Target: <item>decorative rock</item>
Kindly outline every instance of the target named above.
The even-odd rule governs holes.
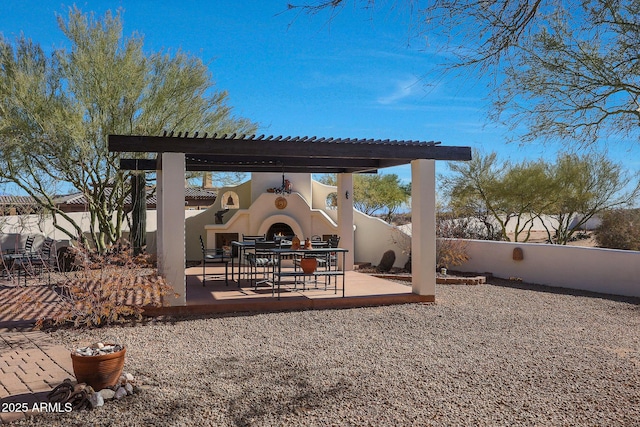
[[[392,250],[387,250],[383,255],[377,267],[380,271],[386,272],[390,271],[393,266],[395,262],[396,258],[395,252]]]
[[[95,392],[90,395],[89,395],[88,399],[93,409],[94,408],[99,407],[104,405],[104,399],[102,395],[98,392]]]
[[[131,374],[127,372],[128,373],[124,373],[124,374],[126,381],[132,381],[134,380],[134,376]]]
[[[123,346],[119,344],[111,345],[106,345],[101,342],[97,342],[88,347],[81,347],[76,349],[75,353],[82,356],[92,356],[108,354],[117,352],[122,350]]]
[[[134,393],[134,389],[132,384],[130,383],[126,383],[124,387],[128,395],[132,395]]]
[[[98,392],[103,398],[105,400],[110,400],[114,398],[115,392],[114,390],[106,388],[107,389],[103,389]]]
[[[124,387],[120,387],[115,391],[114,398],[116,399],[120,399],[125,396],[127,395],[127,391]]]

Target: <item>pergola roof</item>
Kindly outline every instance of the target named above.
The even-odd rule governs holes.
[[[427,159],[457,161],[471,160],[471,147],[443,146],[433,141],[354,139],[303,137],[228,135],[198,136],[197,132],[192,136],[172,133],[156,136],[108,135],[108,147],[110,152],[185,153],[187,171],[279,172],[342,173],[374,172],[378,169],[407,164],[416,159]],[[156,159],[122,159],[120,165],[121,169],[138,170],[155,170],[159,167]]]

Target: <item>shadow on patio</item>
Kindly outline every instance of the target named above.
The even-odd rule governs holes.
[[[162,307],[150,307],[145,310],[146,315],[198,315],[210,313],[255,312],[267,312],[289,310],[325,309],[349,308],[424,302],[434,302],[434,297],[413,294],[411,286],[382,279],[354,271],[348,271],[345,275],[345,296],[342,298],[342,280],[338,280],[337,294],[332,286],[325,291],[324,284],[302,290],[288,286],[283,288],[279,299],[271,294],[271,285],[260,285],[256,291],[245,278],[240,281],[240,286],[229,277],[229,284],[225,287],[224,274],[224,267],[207,267],[207,277],[206,286],[202,287],[202,266],[186,268],[186,306]],[[215,279],[208,278],[217,275]]]

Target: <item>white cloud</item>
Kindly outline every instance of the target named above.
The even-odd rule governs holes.
[[[420,79],[414,77],[412,78],[396,82],[394,91],[388,95],[384,96],[378,98],[377,102],[384,105],[394,104],[401,100],[409,98],[413,96],[422,90],[422,84]]]

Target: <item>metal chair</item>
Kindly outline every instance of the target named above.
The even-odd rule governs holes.
[[[259,284],[269,282],[268,275],[268,269],[273,268],[276,264],[274,254],[270,251],[278,246],[275,241],[256,241],[254,251],[247,253],[247,259],[249,263],[250,271],[250,282],[256,290]],[[258,268],[263,268],[263,279],[259,281],[257,280]]]
[[[230,260],[225,254],[224,250],[220,248],[208,249],[205,246],[202,236],[200,235],[199,237],[201,245],[202,254],[203,276],[203,288],[206,284],[207,277],[206,272],[206,265],[215,263],[219,264],[223,263],[225,267],[225,273],[224,277],[225,283],[228,287],[228,264]],[[214,276],[210,276],[210,280],[213,280]],[[217,280],[221,276],[215,276]]]
[[[36,236],[29,236],[25,244],[24,252],[17,255],[13,260],[12,269],[18,271],[18,284],[20,280],[21,272],[24,273],[25,285],[27,284],[27,279],[30,274],[33,277],[40,277],[46,268],[48,272],[48,283],[50,284],[51,275],[50,274],[52,266],[51,262],[52,256],[52,249],[54,240],[48,237],[44,241],[38,251],[33,251],[33,244]]]
[[[31,266],[35,274],[36,270],[38,271],[37,275],[42,275],[46,269],[48,276],[48,283],[51,284],[51,272],[57,265],[56,254],[54,250],[53,251],[55,242],[52,238],[46,237],[40,249],[31,259]]]
[[[27,265],[23,262],[23,258],[31,256],[33,252],[33,246],[35,239],[35,235],[28,235],[25,241],[24,247],[18,248],[13,252],[7,254],[3,256],[3,262],[5,265],[7,271],[7,275],[11,278],[17,269],[18,275],[18,284],[20,279],[20,270]],[[25,273],[25,285],[26,283],[26,271]]]
[[[254,243],[258,241],[266,241],[266,234],[260,235],[247,235],[243,234],[242,237],[242,241],[245,242],[252,242]],[[245,248],[244,253],[244,259],[247,263],[251,263],[250,262],[248,255],[247,248]]]

